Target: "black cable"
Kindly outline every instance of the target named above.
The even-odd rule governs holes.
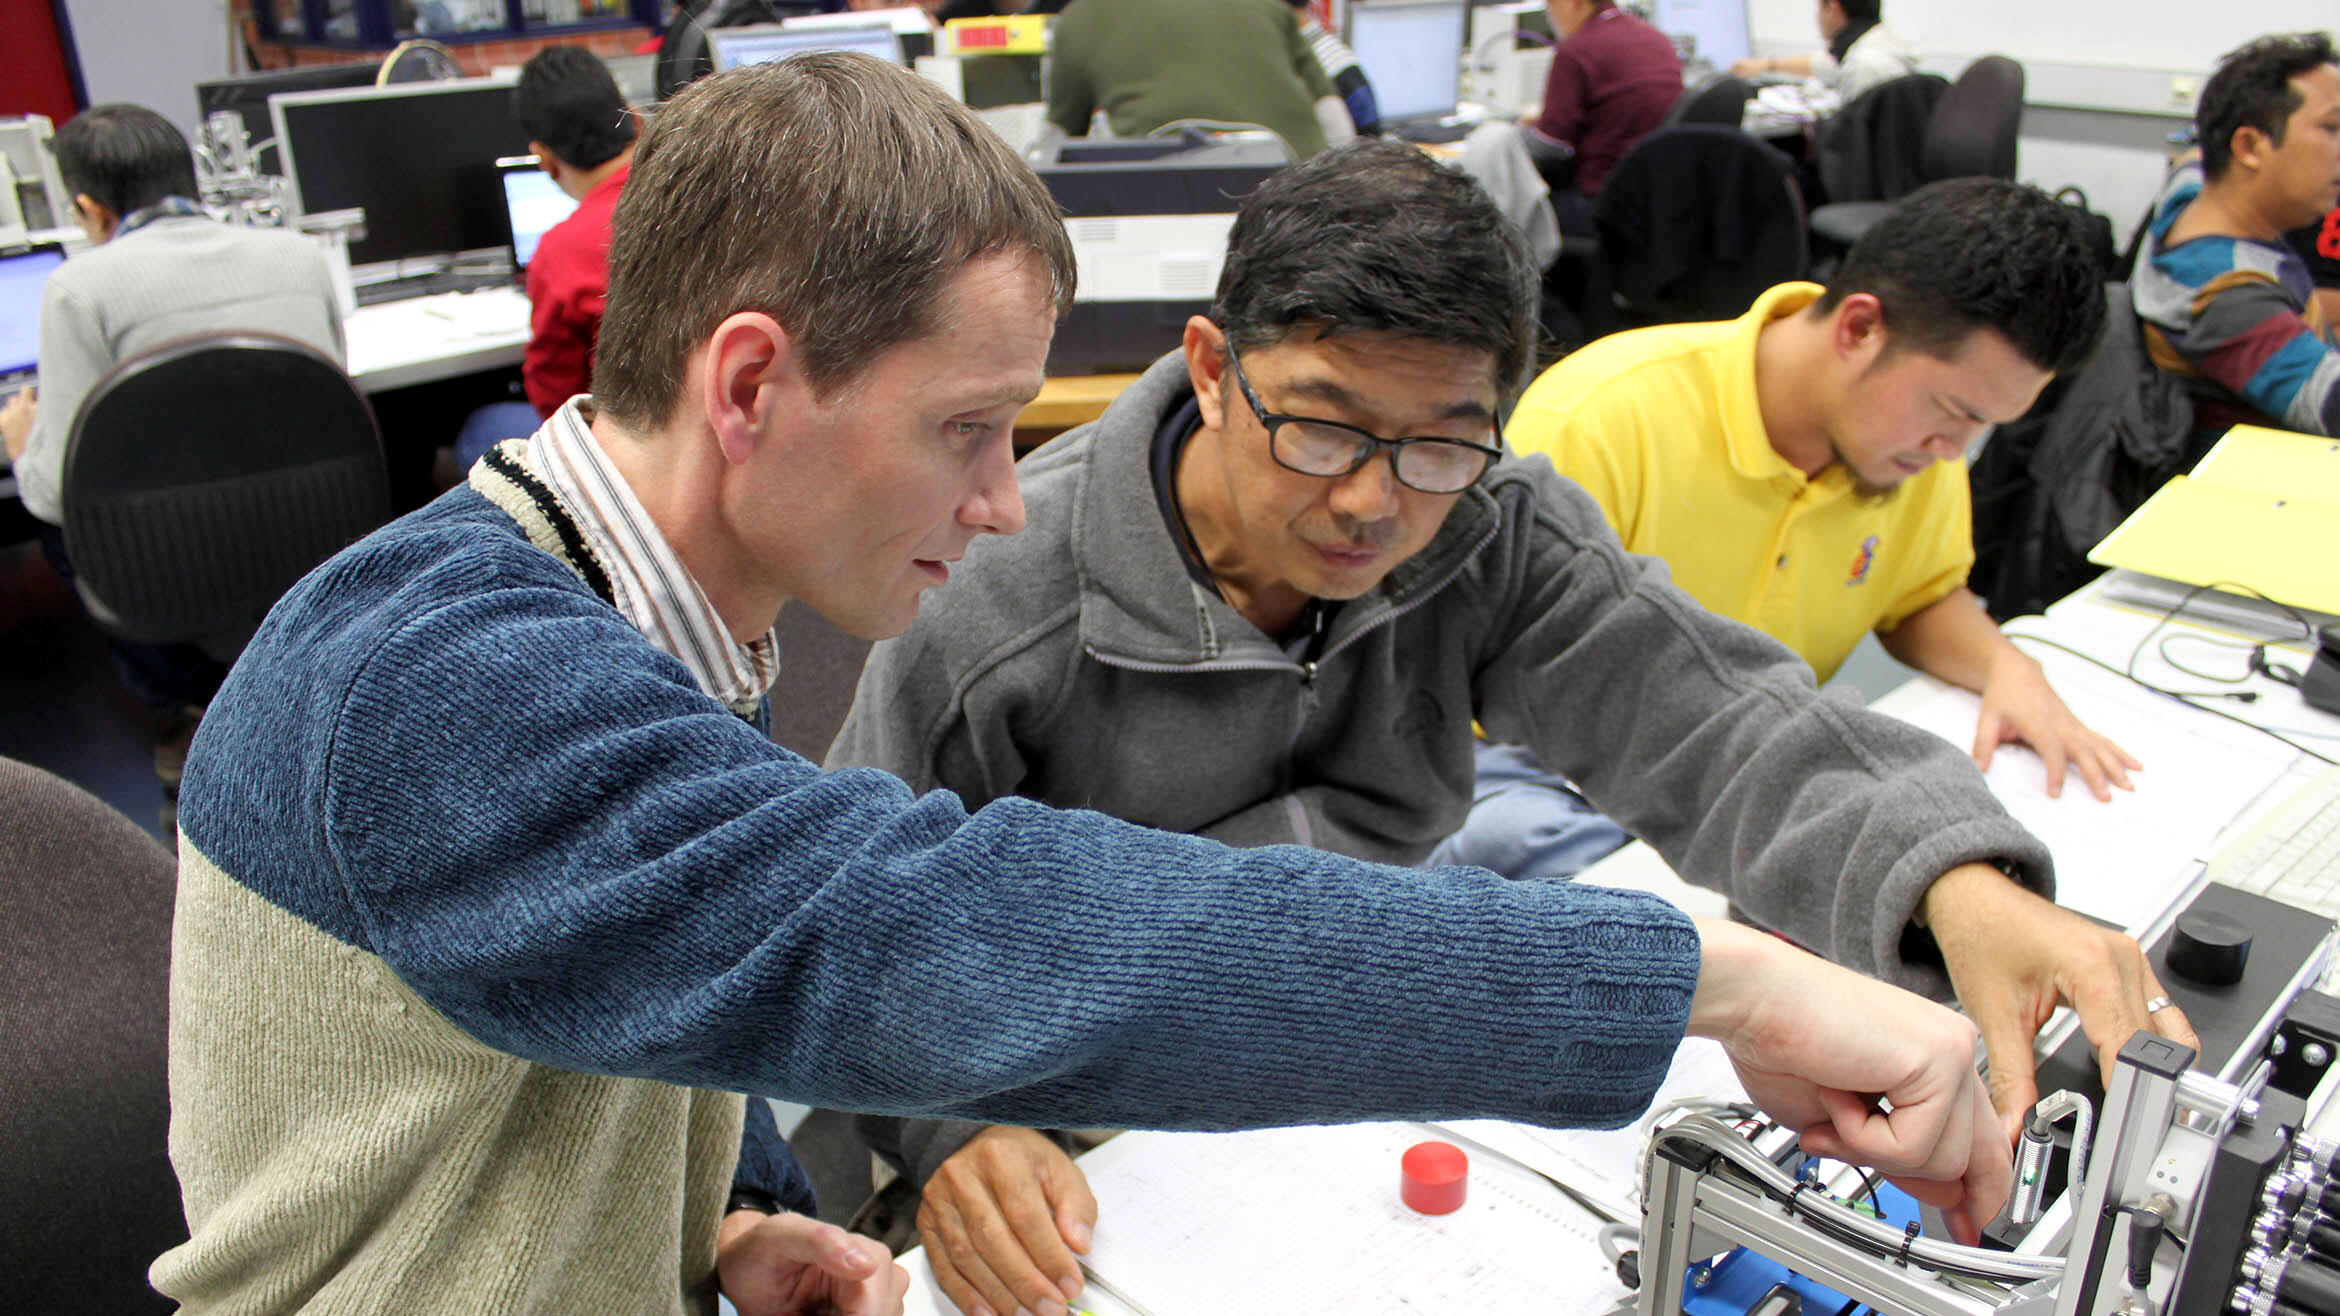
[[[2316,629],[2301,612],[2268,596],[2251,586],[2232,581],[2213,581],[2192,587],[2174,604],[2166,610],[2135,646],[2123,674],[2144,684],[2135,674],[2135,667],[2147,643],[2182,612],[2188,604],[2205,592],[2223,587],[2245,592],[2285,612],[2302,628],[2301,640],[2313,640]]]
[[[1872,1168],[1863,1172],[1861,1176],[1862,1187],[1879,1219],[1885,1218],[1885,1207],[1879,1194],[1879,1184],[1882,1172]],[[1855,1201],[1864,1193],[1856,1192]]]
[[[2340,764],[2340,760],[2313,750],[2272,729],[2225,711],[2195,701],[2199,698],[2224,698],[2233,696],[2217,692],[2184,692],[2159,686],[2070,645],[2046,637],[2009,631],[2008,639],[2040,644],[2069,653],[2131,682],[2144,689],[2193,709],[2226,719],[2276,740],[2299,753],[2327,764]]]
[[[2156,651],[2165,664],[2189,677],[2226,684],[2240,684],[2250,679],[2251,673],[2248,656],[2255,651],[2263,652],[2265,645],[2252,642],[2228,640],[2218,636],[2177,633],[2162,637]],[[2241,675],[2228,676],[2189,668],[2175,659],[2170,652],[2170,645],[2187,641],[2206,644],[2244,654],[2246,658],[2245,670]]]

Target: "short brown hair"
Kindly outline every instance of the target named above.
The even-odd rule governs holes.
[[[971,260],[998,252],[1030,251],[1045,263],[1060,316],[1070,305],[1076,279],[1072,251],[1052,197],[1031,169],[989,128],[923,78],[864,55],[820,52],[704,77],[654,112],[615,213],[607,298],[594,367],[595,401],[618,422],[639,431],[663,424],[674,410],[686,361],[727,316],[746,310],[769,314],[789,333],[816,394],[831,395],[889,347],[932,333],[944,286]]]

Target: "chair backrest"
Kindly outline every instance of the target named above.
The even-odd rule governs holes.
[[[654,63],[654,84],[657,100],[669,99],[691,82],[715,70],[707,32],[718,28],[779,21],[788,17],[821,13],[831,7],[822,0],[687,0],[674,8]]]
[[[1805,210],[1790,162],[1781,153],[1732,126],[1686,125],[1654,133],[1630,150],[1604,185],[1594,208],[1601,251],[1614,297],[1632,320],[1645,323],[1720,319],[1740,315],[1765,288],[1802,276],[1807,268]]]
[[[1667,113],[1660,127],[1702,123],[1737,127],[1741,124],[1747,103],[1754,89],[1744,80],[1726,73],[1710,76],[1684,91]]]
[[[177,1180],[168,1161],[167,1002],[176,867],[169,850],[103,802],[46,771],[0,758],[0,908],[9,911],[0,951],[0,1100],[7,1132],[0,1140],[0,1286],[10,1310],[30,1312],[170,1312],[175,1306],[148,1288],[145,1271],[157,1255],[187,1237]]]
[[[1837,114],[1822,121],[1814,136],[1814,155],[1826,201],[1830,204],[1865,201],[1894,200],[1928,181],[1920,169],[1933,113],[1949,84],[1937,75],[1920,73],[1891,79],[1857,95]]]
[[[1978,175],[2012,180],[2014,176],[2026,78],[2021,64],[2004,56],[1986,55],[1974,61],[1936,102],[1928,122],[1920,165],[1927,181]]]
[[[280,595],[318,562],[388,519],[391,507],[383,451],[370,406],[336,363],[305,344],[275,335],[241,331],[176,339],[118,364],[95,384],[72,423],[61,486],[65,542],[84,602],[102,630],[135,643],[199,642],[229,658]]]
[[[2195,409],[2183,381],[2153,364],[2126,283],[2104,286],[2106,325],[2095,352],[2086,364],[2053,380],[2028,414],[1997,429],[1969,470],[1975,557],[1969,581],[1996,620],[2036,613],[2102,573],[2086,559],[2089,551],[2189,462]]]
[[[377,73],[376,86],[386,86],[397,84],[453,80],[462,77],[462,70],[449,49],[439,42],[427,39],[411,39],[398,44],[384,60]]]

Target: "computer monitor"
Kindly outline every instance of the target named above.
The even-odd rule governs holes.
[[[256,148],[276,135],[268,107],[268,98],[274,94],[373,86],[378,72],[378,60],[262,72],[196,83],[195,87],[200,115],[205,121],[215,111],[230,110],[241,118],[250,144]],[[278,162],[273,157],[260,162],[264,171],[275,172]]]
[[[845,26],[784,27],[776,25],[755,25],[715,29],[707,34],[715,71],[726,71],[747,65],[772,62],[800,54],[822,51],[854,51],[899,65],[903,63],[900,43],[888,22]]]
[[[46,280],[64,261],[61,247],[45,244],[0,257],[0,397],[8,396],[27,382],[37,367],[39,351],[39,321]]]
[[[1189,127],[1175,137],[1110,142],[1062,138],[1034,156],[1033,166],[1061,209],[1079,273],[1075,303],[1053,339],[1048,361],[1051,375],[1142,369],[1165,352],[1177,348],[1189,318],[1207,312],[1222,270],[1229,232],[1244,196],[1288,165],[1287,147],[1266,131],[1218,139]]]
[[[1701,71],[1727,71],[1733,63],[1751,56],[1750,27],[1746,0],[1655,0],[1651,25],[1675,40],[1678,49],[1683,50],[1686,66]]]
[[[270,105],[283,165],[299,215],[357,207],[364,209],[366,237],[350,245],[352,263],[365,264],[503,247],[509,239],[497,175],[497,160],[529,154],[527,136],[512,115],[513,83],[502,79],[470,79],[359,90],[313,92],[274,96]]]
[[[544,233],[569,216],[578,204],[543,171],[535,157],[498,161],[503,198],[511,235],[515,269],[526,270]]]
[[[1468,8],[1467,0],[1376,0],[1349,5],[1347,41],[1371,85],[1384,121],[1430,118],[1452,114],[1461,96],[1461,66]]]

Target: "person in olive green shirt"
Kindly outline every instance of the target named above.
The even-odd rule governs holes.
[[[1167,123],[1187,119],[1259,124],[1279,134],[1299,159],[1311,158],[1329,145],[1319,101],[1347,123],[1338,95],[1312,53],[1291,7],[1276,0],[1082,0],[1067,7],[1053,29],[1047,84],[1047,117],[1073,137],[1087,134],[1093,114],[1102,108],[1116,136],[1142,136]]]

